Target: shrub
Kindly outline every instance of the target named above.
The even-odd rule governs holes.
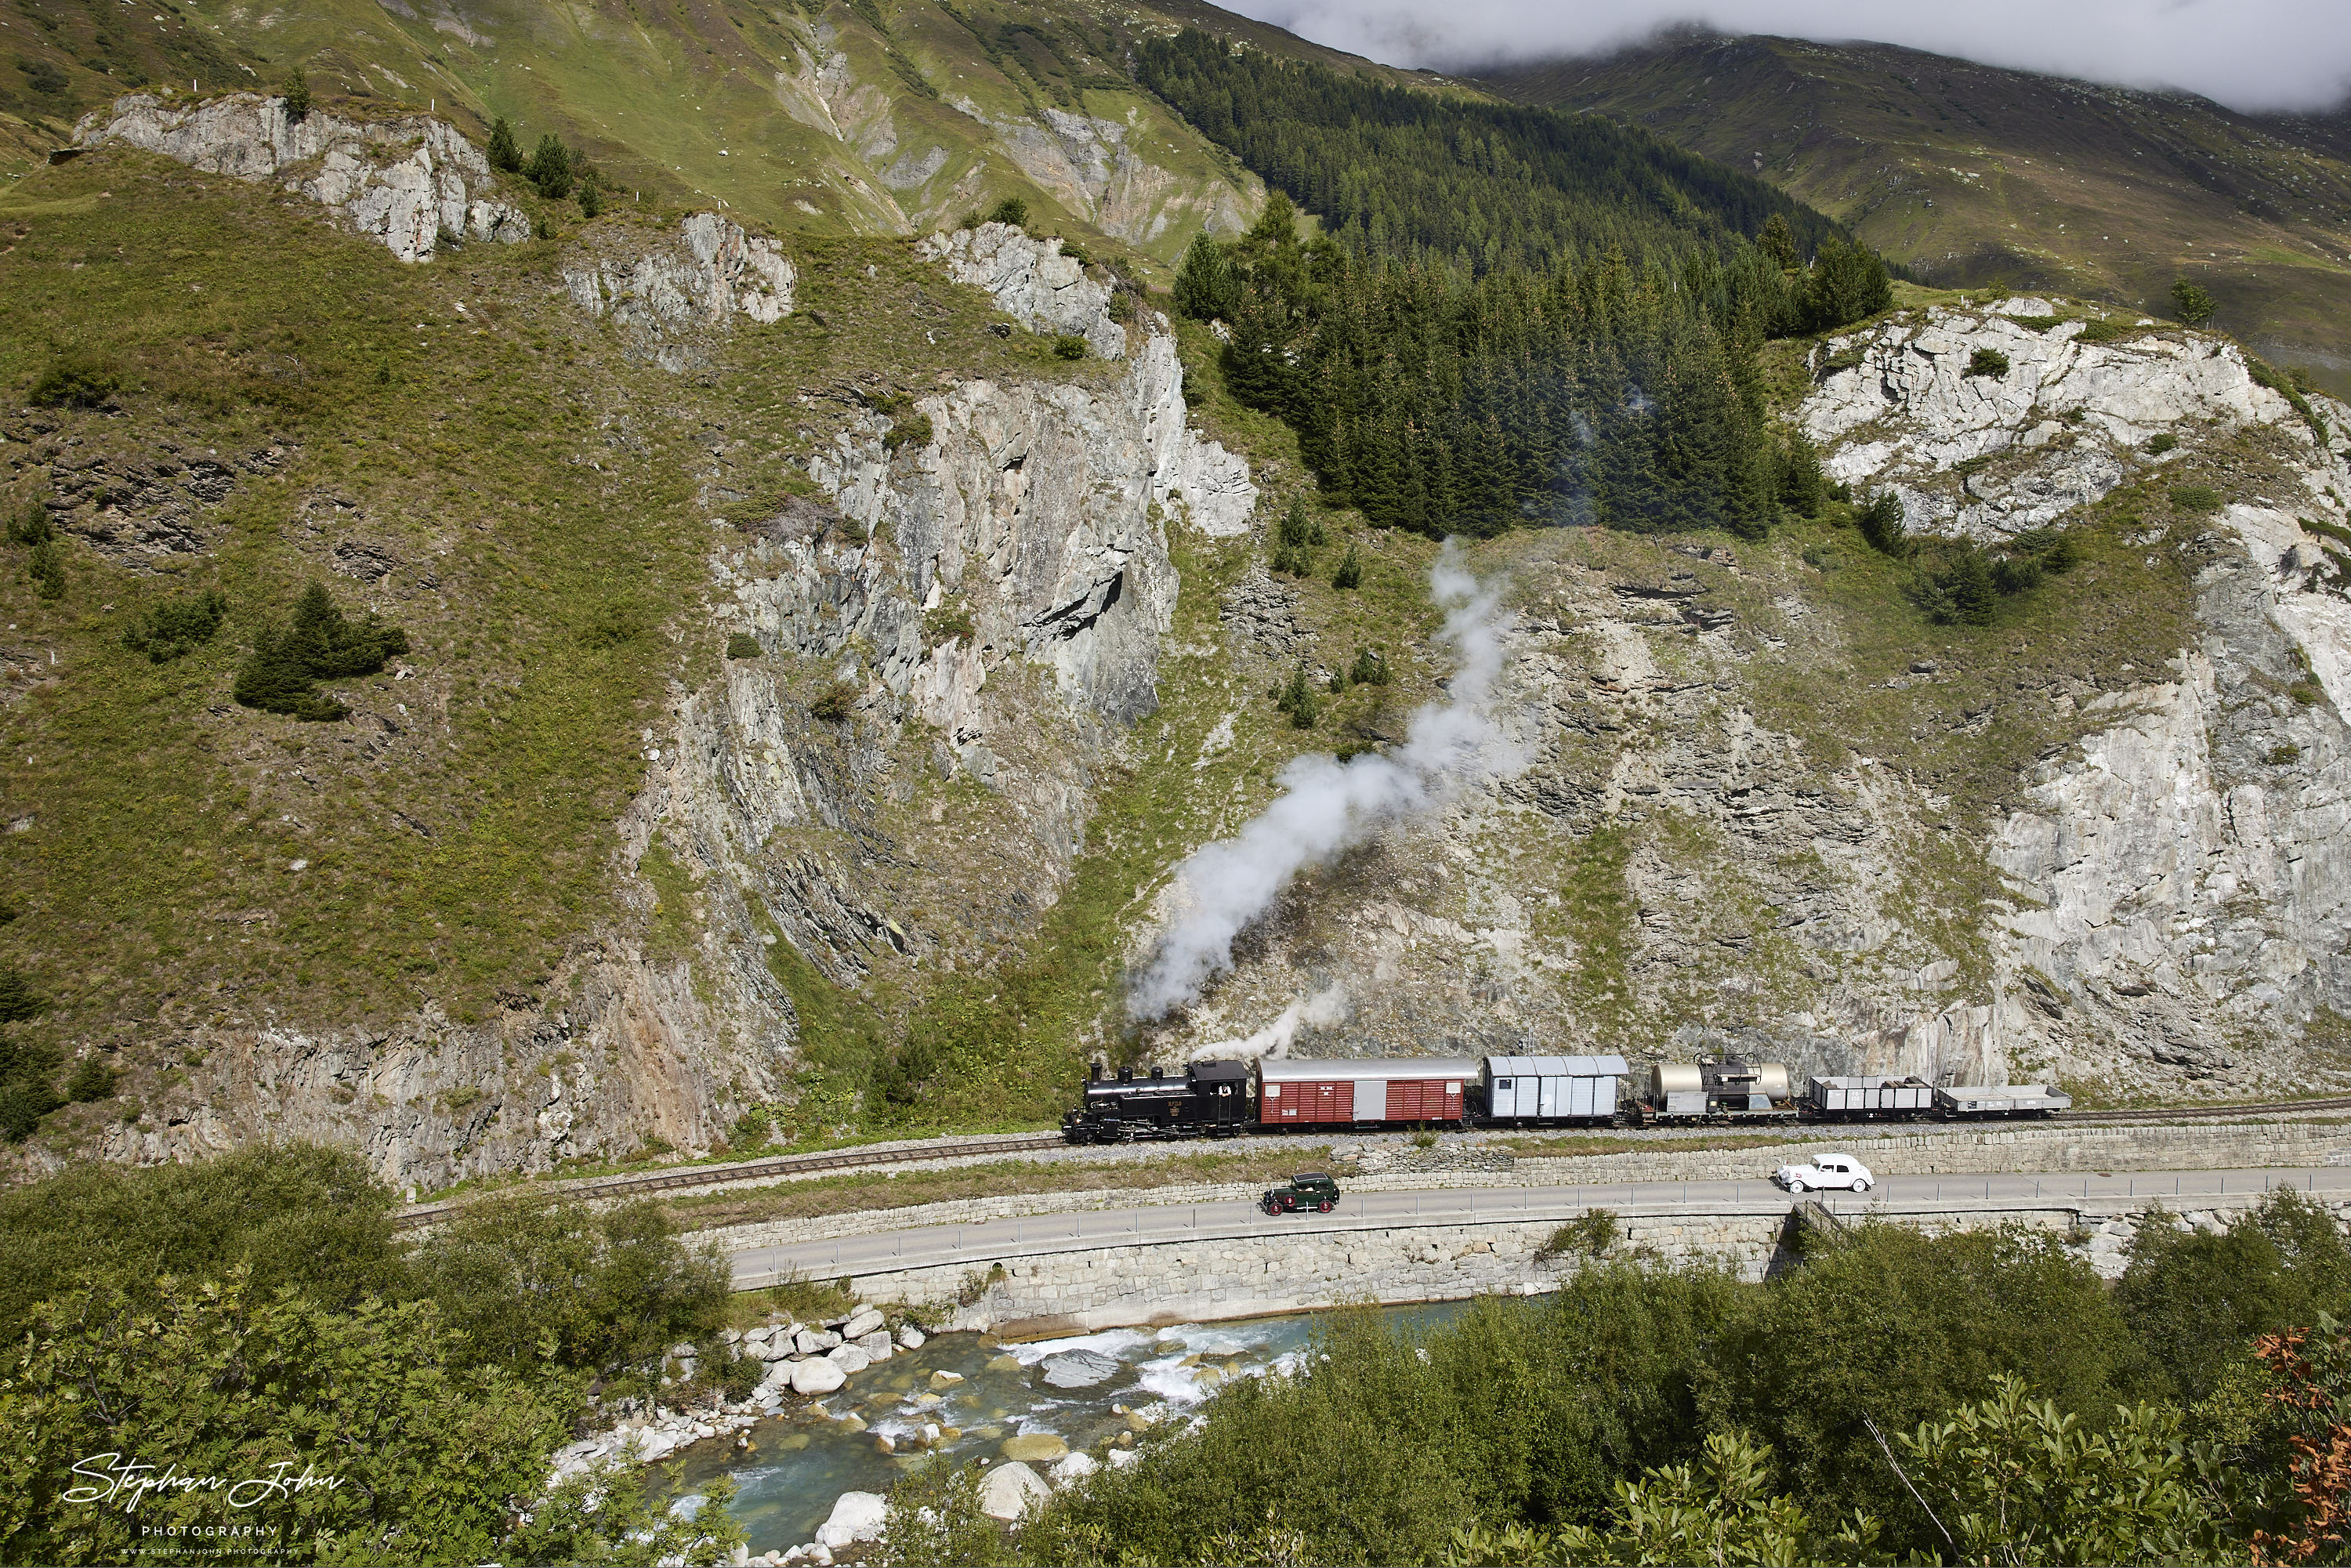
[[[285,87],[282,97],[283,107],[288,119],[298,122],[305,120],[313,108],[313,99],[304,73],[297,68],[291,74]]]
[[[951,603],[944,602],[937,608],[925,613],[924,625],[926,640],[935,644],[959,638],[973,639],[977,634],[976,624],[968,605],[960,600]]]
[[[2210,320],[2215,313],[2216,304],[2210,293],[2198,284],[2184,278],[2175,281],[2169,292],[2177,319],[2190,328],[2201,327]]]
[[[1971,352],[1968,367],[1964,373],[1966,377],[2006,375],[2011,367],[2009,358],[2001,350],[1986,348],[1978,348]]]
[[[1855,511],[1855,522],[1867,543],[1883,553],[1898,557],[1907,552],[1907,541],[1904,529],[1905,509],[1897,493],[1889,489],[1882,492]]]
[[[1278,526],[1278,536],[1281,543],[1295,547],[1320,547],[1328,540],[1322,523],[1309,513],[1301,497],[1293,496],[1289,502],[1282,518]]]
[[[7,521],[6,531],[9,542],[23,545],[38,545],[55,538],[54,525],[46,501],[36,497],[28,501]]]
[[[2074,340],[2085,343],[2102,343],[2115,340],[2125,335],[2125,329],[2105,319],[2086,320]]]
[[[934,435],[933,421],[925,413],[909,413],[894,418],[892,426],[882,438],[884,450],[893,455],[905,446],[912,445],[918,448],[928,445]],[[1062,355],[1066,358],[1082,357],[1085,341],[1081,338],[1073,340],[1056,340],[1057,353],[1061,341],[1073,340],[1079,344],[1079,355]]]
[[[615,596],[601,601],[592,609],[578,633],[580,643],[590,651],[603,651],[632,641],[648,629],[646,617],[635,601]]]
[[[181,658],[214,636],[225,620],[227,604],[226,596],[216,589],[167,599],[132,620],[120,637],[125,649],[146,654],[152,663],[161,664]]]
[[[725,656],[730,660],[755,659],[761,655],[762,650],[757,637],[749,633],[737,632],[729,635]]]
[[[2153,435],[2146,444],[2145,449],[2148,454],[2158,455],[2175,450],[2179,445],[2177,436],[2168,431]]]
[[[1360,552],[1356,545],[1351,542],[1333,573],[1332,587],[1343,591],[1351,591],[1360,587],[1363,574]]]
[[[1289,682],[1280,692],[1277,698],[1277,710],[1289,716],[1294,727],[1301,729],[1311,728],[1317,720],[1320,709],[1301,658],[1296,665]]]
[[[813,717],[830,724],[843,724],[852,716],[858,694],[856,688],[845,683],[836,682],[827,687],[810,705],[810,712]]]
[[[1549,1261],[1570,1256],[1601,1257],[1610,1250],[1617,1239],[1618,1218],[1612,1210],[1594,1208],[1559,1227],[1536,1250],[1537,1260]]]
[[[1391,672],[1383,652],[1377,646],[1359,649],[1348,672],[1349,682],[1358,685],[1386,685],[1391,682]]]
[[[41,96],[62,97],[68,93],[69,78],[65,71],[49,61],[18,59],[17,68],[25,75],[30,90]]]
[[[2212,487],[2200,486],[2178,486],[2168,490],[2168,498],[2174,510],[2192,516],[2208,515],[2220,509],[2223,500],[2220,492]]]
[[[1087,342],[1082,335],[1064,333],[1055,336],[1051,340],[1051,350],[1056,357],[1064,361],[1076,361],[1083,359],[1087,352]]]
[[[985,221],[1005,225],[1023,229],[1029,220],[1029,208],[1025,200],[1018,196],[1009,196],[1000,201],[987,213]]]
[[[317,722],[337,721],[349,714],[348,706],[317,693],[316,682],[377,673],[393,654],[407,653],[410,643],[403,631],[381,623],[371,614],[360,623],[348,621],[322,585],[313,584],[305,591],[284,628],[266,629],[256,636],[252,653],[239,669],[233,688],[234,698],[242,706]]]
[[[551,132],[543,135],[521,172],[543,197],[553,200],[567,196],[574,186],[574,172],[570,152],[558,135]]]
[[[57,1049],[46,1044],[27,1041],[13,1031],[0,1031],[0,1132],[10,1143],[21,1143],[36,1130],[41,1119],[67,1102],[54,1085],[53,1075],[63,1060]],[[25,1266],[11,1254],[11,1270]]]
[[[122,373],[111,361],[88,352],[71,351],[54,356],[31,388],[27,398],[35,406],[90,410],[104,407],[112,402],[123,384]]]
[[[524,160],[510,122],[502,115],[494,120],[486,150],[486,156],[492,168],[501,172],[517,173],[522,169]]]
[[[753,1105],[738,1116],[730,1129],[729,1145],[738,1153],[765,1146],[772,1141],[773,1130],[771,1120],[764,1106]]]
[[[112,1098],[118,1079],[118,1073],[95,1056],[89,1056],[80,1061],[66,1085],[67,1097],[76,1103],[89,1103]]]
[[[583,219],[592,220],[600,216],[603,207],[603,199],[600,184],[591,179],[580,183],[578,193],[579,203]]]
[[[1823,240],[1800,290],[1797,308],[1803,330],[1818,334],[1884,311],[1892,304],[1891,283],[1881,257],[1865,246],[1832,235]]]
[[[2266,761],[2273,766],[2287,766],[2298,761],[2304,753],[2298,744],[2285,743],[2272,747],[2266,755]]]
[[[49,1003],[35,988],[20,970],[12,967],[0,971],[0,1022],[20,1022],[37,1017],[48,1010]]]
[[[1991,623],[2001,591],[1992,564],[1982,549],[1970,541],[1938,541],[1920,554],[1921,567],[1909,590],[1912,599],[1938,623],[1986,625]],[[2038,581],[2037,569],[2033,570],[2032,580]]]
[[[27,571],[40,600],[55,600],[63,598],[67,586],[61,544],[53,538],[33,547],[26,559]]]

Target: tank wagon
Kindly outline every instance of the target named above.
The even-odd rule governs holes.
[[[1080,1104],[1064,1113],[1061,1132],[1072,1145],[1301,1131],[1374,1130],[1405,1127],[1527,1127],[2038,1118],[2070,1108],[2071,1098],[2045,1084],[1934,1086],[1914,1076],[1809,1077],[1798,1090],[1783,1064],[1728,1059],[1630,1065],[1613,1055],[1195,1061],[1178,1075],[1093,1070]]]

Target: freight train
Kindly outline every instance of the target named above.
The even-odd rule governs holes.
[[[1195,1061],[1177,1077],[1153,1067],[1146,1077],[1124,1069],[1113,1077],[1095,1065],[1080,1105],[1064,1113],[1061,1132],[1072,1145],[1299,1131],[1521,1127],[2038,1118],[2070,1108],[2070,1097],[2044,1084],[1937,1086],[1913,1076],[1813,1076],[1797,1088],[1784,1064],[1713,1059],[1631,1066],[1619,1055]]]

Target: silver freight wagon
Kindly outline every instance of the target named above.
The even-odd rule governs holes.
[[[1805,1109],[1816,1115],[1834,1117],[1868,1116],[1892,1114],[1915,1117],[1933,1108],[1935,1092],[1930,1084],[1914,1076],[1814,1076],[1808,1079],[1802,1101]]]
[[[2071,1108],[2071,1096],[2043,1084],[2004,1085],[1958,1085],[1933,1090],[1933,1103],[1938,1113],[1946,1117],[2014,1116],[2043,1115]]]
[[[1496,1121],[1610,1121],[1616,1116],[1620,1081],[1629,1069],[1622,1055],[1486,1057],[1482,1062],[1488,1117]]]

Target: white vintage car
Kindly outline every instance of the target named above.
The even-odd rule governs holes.
[[[1853,1155],[1835,1153],[1821,1153],[1805,1165],[1785,1164],[1779,1167],[1772,1178],[1774,1184],[1792,1193],[1827,1189],[1848,1189],[1856,1193],[1869,1190],[1875,1179],[1871,1171]]]

